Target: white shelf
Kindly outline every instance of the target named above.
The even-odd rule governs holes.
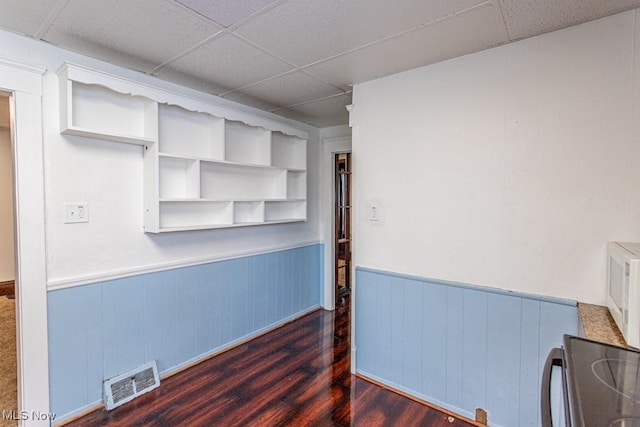
[[[70,64],[64,64],[59,71],[61,133],[70,135],[143,145],[144,213],[144,232],[156,233],[222,228],[306,221],[307,178],[306,165],[307,160],[306,133],[284,123],[235,111],[194,98],[187,97],[137,82]]]
[[[169,157],[159,157],[159,198],[200,198],[200,165],[198,160],[184,159]]]
[[[225,126],[225,160],[232,162],[248,164],[270,166],[271,164],[271,131],[262,128],[250,126],[243,123],[231,121],[226,121]]]
[[[289,170],[287,173],[287,199],[306,199],[306,172],[302,171],[293,171]]]
[[[282,221],[306,220],[306,201],[296,200],[298,201],[275,201],[265,202],[265,222]]]
[[[159,153],[171,153],[178,156],[224,160],[224,134],[225,128],[224,119],[215,117],[208,114],[191,112],[176,106],[159,105]]]
[[[286,171],[282,169],[268,168],[254,168],[247,166],[206,162],[201,162],[201,197],[209,199],[282,199],[286,198]]]
[[[258,224],[264,222],[265,208],[265,201],[252,201],[250,202],[234,201],[234,224]]]
[[[160,202],[160,229],[178,228],[185,227],[194,227],[207,228],[215,226],[224,226],[233,224],[233,202],[210,202],[202,203],[198,202],[194,203],[190,202]]]
[[[207,157],[186,156],[178,155],[170,153],[163,152],[159,152],[157,156],[161,157],[181,159],[197,160],[213,164],[217,164],[222,166],[235,167],[257,170],[263,169],[264,170],[274,170],[281,171],[285,170],[284,168],[276,167],[268,165],[264,165],[247,163],[242,163],[224,160],[214,159]]]
[[[192,231],[209,230],[225,228],[230,228],[265,225],[283,224],[306,221],[306,219],[288,219],[286,220],[275,220],[252,223],[223,224],[192,225],[172,227],[165,227],[156,232],[159,233],[167,233],[183,231]]]
[[[279,132],[272,132],[272,147],[271,156],[272,160],[271,165],[288,169],[302,170],[306,170],[306,141],[300,138],[283,134]]]
[[[112,91],[100,85],[92,85],[71,81],[67,81],[65,86],[61,88],[63,104],[61,107],[62,133],[120,142],[144,145],[157,140],[157,103],[142,97],[123,94]]]

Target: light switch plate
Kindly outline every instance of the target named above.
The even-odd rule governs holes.
[[[372,204],[370,207],[370,221],[379,221],[380,219],[380,209],[379,205],[375,204]]]
[[[85,223],[89,221],[88,210],[88,205],[85,201],[80,203],[64,203],[65,217],[64,224],[75,223]]]

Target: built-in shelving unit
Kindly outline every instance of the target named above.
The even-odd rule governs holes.
[[[144,215],[145,231],[155,233],[300,221],[306,221],[306,133],[262,119],[255,120],[240,113],[116,77],[72,65],[66,64],[60,69],[61,133],[120,142],[144,145]]]
[[[62,133],[127,143],[143,145],[149,143],[153,143],[157,138],[157,130],[158,116],[157,103],[141,96],[136,96],[119,93],[97,84],[88,84],[61,76],[60,83],[60,90],[61,108],[60,113]]]

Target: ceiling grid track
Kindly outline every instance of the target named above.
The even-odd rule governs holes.
[[[242,19],[228,27],[226,27],[196,11],[175,0],[170,0],[174,3],[191,13],[193,13],[199,17],[221,27],[221,30],[193,46],[178,54],[150,70],[147,74],[152,74],[169,64],[195,51],[213,40],[221,37],[224,35],[238,36],[232,31],[247,22],[278,6],[288,0],[279,0],[272,3]],[[269,51],[262,49],[265,53],[270,54],[280,60],[288,64],[288,62],[280,58],[278,58]]]
[[[71,51],[181,85],[305,123],[328,126],[348,122],[344,106],[349,103],[354,85],[602,18],[640,8],[640,0],[580,0],[579,5],[573,0],[510,0],[406,1],[399,7],[391,0],[327,0],[245,0],[241,2],[194,0],[58,0],[34,1],[6,0],[0,15],[0,28]]]
[[[32,37],[37,40],[41,40],[46,34],[50,28],[68,4],[69,0],[58,0],[47,16],[45,20]]]
[[[297,107],[307,105],[313,103],[330,99],[350,94],[353,92],[349,91],[343,93],[331,95],[323,97],[308,101],[306,101],[290,105],[291,106],[284,107],[280,107],[276,109],[270,110],[270,112],[275,112],[283,110]]]

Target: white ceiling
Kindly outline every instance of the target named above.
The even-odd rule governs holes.
[[[132,69],[320,127],[347,124],[348,118],[345,106],[351,103],[351,85],[581,23],[640,6],[640,0],[255,0],[2,0],[0,27]]]

